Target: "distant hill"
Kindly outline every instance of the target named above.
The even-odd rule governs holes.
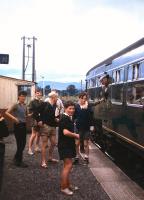
[[[77,82],[70,82],[64,83],[60,82],[48,81],[44,81],[44,86],[49,85],[50,85],[51,89],[66,90],[67,86],[72,85],[70,84],[75,85],[76,89],[81,89],[81,83]],[[38,82],[38,86],[41,87],[43,87],[43,81],[39,81],[41,82]],[[84,89],[84,86],[83,87]]]

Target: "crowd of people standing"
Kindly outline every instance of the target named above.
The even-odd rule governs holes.
[[[68,195],[72,195],[74,190],[78,190],[78,187],[74,186],[70,183],[69,177],[73,164],[79,162],[80,149],[84,154],[83,158],[86,164],[90,163],[89,162],[89,149],[90,131],[94,130],[92,107],[100,103],[103,99],[94,103],[89,103],[88,94],[85,92],[80,93],[78,102],[75,104],[71,101],[67,101],[63,103],[55,90],[50,92],[45,100],[42,99],[42,93],[38,88],[35,92],[35,98],[30,102],[28,106],[25,103],[26,97],[27,95],[25,91],[19,92],[18,97],[18,101],[8,109],[5,113],[8,118],[14,122],[14,134],[16,141],[17,148],[16,152],[14,156],[13,162],[15,166],[24,168],[29,166],[23,161],[23,152],[25,148],[26,144],[26,137],[27,133],[26,124],[31,117],[32,121],[32,132],[29,138],[28,145],[28,153],[31,157],[35,152],[41,152],[41,161],[40,166],[45,169],[48,168],[48,162],[58,163],[60,161],[53,157],[54,148],[57,146],[60,160],[63,160],[63,168],[61,174],[61,192],[62,192]],[[58,142],[56,135],[56,128],[58,131]],[[47,157],[47,147],[48,149],[48,160]],[[104,76],[102,80],[105,78]]]

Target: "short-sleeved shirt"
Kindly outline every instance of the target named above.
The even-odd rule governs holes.
[[[14,116],[15,117],[21,122],[24,123],[26,122],[27,109],[26,104],[21,104],[18,102],[14,104],[14,106],[13,104],[11,108],[9,108],[7,112],[12,113]]]
[[[43,101],[35,98],[35,100],[34,98],[31,102],[30,100],[29,107],[29,112],[34,114],[32,115],[33,119],[35,119],[37,122],[40,121],[40,115],[41,109],[40,111],[41,107],[41,106],[43,102]]]
[[[74,124],[73,120],[70,119],[70,117],[64,114],[63,114],[60,120],[59,125],[59,130],[58,145],[58,149],[60,157],[60,159],[68,158],[72,158],[76,156],[75,141],[75,139],[71,137],[64,135],[63,131],[65,130],[63,129],[66,129],[72,132],[74,132]]]

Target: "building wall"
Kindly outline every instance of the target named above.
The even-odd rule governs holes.
[[[25,81],[17,79],[15,79],[7,77],[1,77],[0,75],[0,109],[5,109],[9,108],[12,104],[16,102],[18,98],[18,85],[31,85],[31,96],[27,98],[26,103],[27,103],[34,97],[35,85],[35,84],[29,81]]]
[[[35,92],[35,84],[33,82],[21,80],[20,79],[16,79],[8,77],[0,76],[0,110],[3,114],[5,118],[6,117],[6,122],[7,120],[8,126],[10,131],[13,131],[13,122],[7,118],[4,113],[10,106],[17,102],[18,96],[18,87],[22,85],[29,86],[31,86],[31,93],[29,97],[27,97],[26,102],[28,104],[30,100],[34,98]],[[27,124],[28,130],[29,132],[31,129],[31,125],[32,121],[30,117]]]

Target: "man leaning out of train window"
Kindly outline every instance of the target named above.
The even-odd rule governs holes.
[[[101,101],[107,100],[108,98],[109,93],[109,89],[108,85],[109,87],[110,78],[108,74],[106,73],[104,73],[100,78],[99,80],[102,86],[102,91],[100,93],[100,97]]]

